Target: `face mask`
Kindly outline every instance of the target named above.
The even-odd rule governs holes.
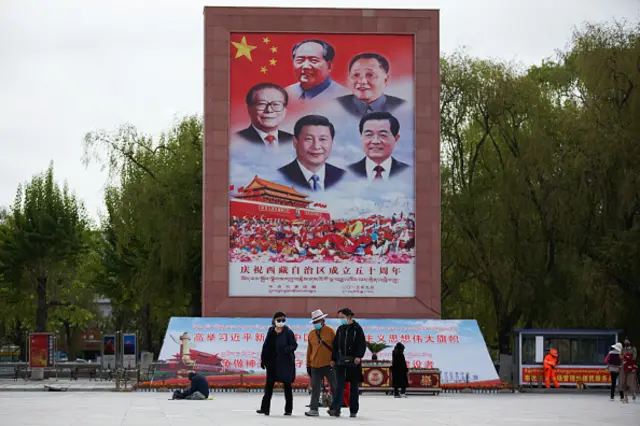
[[[345,318],[340,318],[340,321],[341,325],[345,325],[348,324],[348,320]]]
[[[320,330],[322,328],[322,324],[320,323],[314,323],[313,325],[316,330]]]
[[[282,321],[276,321],[275,323],[276,327],[281,328],[285,326],[286,325],[286,321],[284,320],[280,320]]]

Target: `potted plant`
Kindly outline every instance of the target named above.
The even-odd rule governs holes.
[[[371,360],[373,361],[377,361],[378,359],[377,355],[381,352],[391,347],[391,346],[388,345],[384,343],[376,343],[366,342],[366,345],[369,350],[372,354],[372,356]]]

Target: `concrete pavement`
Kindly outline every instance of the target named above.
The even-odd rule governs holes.
[[[294,395],[294,416],[288,417],[282,416],[284,402],[282,394],[275,394],[272,404],[272,415],[268,417],[256,415],[262,393],[215,393],[213,401],[170,401],[167,393],[62,392],[56,393],[1,392],[0,397],[0,424],[7,426],[177,426],[233,425],[242,426],[273,425],[299,425],[332,422],[354,425],[383,425],[476,426],[483,425],[500,426],[553,424],[562,426],[583,425],[603,426],[640,424],[640,403],[622,404],[618,401],[610,402],[605,394],[448,394],[437,396],[416,396],[400,399],[379,395],[363,395],[361,399],[361,412],[356,420],[347,416],[339,419],[329,418],[323,410],[319,418],[304,418],[308,396],[299,394]]]

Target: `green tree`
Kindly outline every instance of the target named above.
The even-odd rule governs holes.
[[[638,315],[640,259],[640,161],[639,127],[640,37],[639,26],[617,25],[588,25],[575,32],[568,49],[554,59],[526,70],[497,61],[474,59],[459,53],[445,58],[441,61],[442,183],[442,261],[443,314],[450,317],[477,317],[489,343],[504,353],[509,350],[509,335],[513,327],[629,327],[629,322]]]
[[[47,331],[50,309],[70,304],[59,297],[62,292],[69,292],[73,284],[67,277],[76,270],[79,260],[87,250],[86,235],[89,225],[82,205],[69,191],[67,185],[60,189],[55,180],[52,164],[46,172],[33,178],[31,182],[18,189],[18,194],[9,214],[5,216],[0,244],[0,262],[4,281],[10,284],[6,288],[20,304],[35,301],[35,331]],[[31,310],[25,308],[23,315]]]
[[[148,349],[158,351],[169,317],[177,315],[201,316],[201,288],[202,172],[202,123],[199,117],[187,117],[155,141],[137,132],[132,126],[124,126],[113,133],[99,132],[86,135],[87,160],[96,159],[105,163],[111,174],[112,182],[105,194],[107,213],[102,224],[104,240],[101,251],[104,273],[100,280],[102,292],[113,301],[115,322],[118,328],[134,328],[141,331],[141,344]]]

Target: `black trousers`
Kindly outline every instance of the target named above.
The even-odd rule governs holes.
[[[610,372],[611,380],[610,398],[614,400],[616,387],[618,380],[619,376],[619,372]],[[621,391],[619,392],[621,399],[624,398],[624,393]]]
[[[347,381],[346,378],[346,367],[335,367],[336,375],[336,391],[333,396],[331,408],[333,410],[339,412],[343,405],[344,391],[345,385]],[[353,381],[349,380],[350,386],[349,408],[351,413],[357,414],[359,410],[359,392],[360,382],[359,380]]]
[[[263,399],[262,398],[261,411],[266,413],[270,413],[270,408],[274,385],[276,383],[274,375],[267,374],[265,389]],[[292,383],[283,383],[284,388],[285,400],[285,413],[291,414],[293,410],[293,400]]]

